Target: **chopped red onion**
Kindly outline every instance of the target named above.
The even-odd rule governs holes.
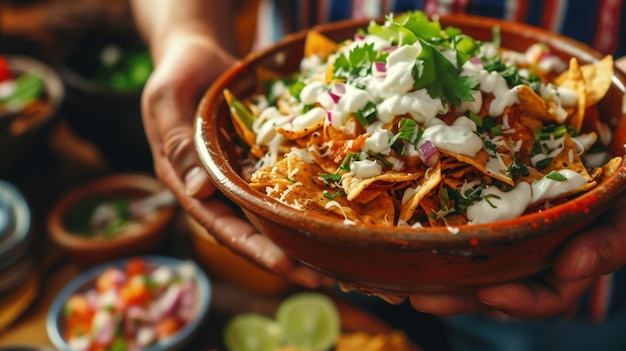
[[[340,96],[331,92],[328,92],[328,93],[332,99],[335,104],[339,102],[340,98]]]
[[[377,71],[383,73],[385,73],[387,71],[387,67],[386,67],[385,63],[381,62],[375,62],[374,64]]]
[[[424,140],[418,147],[418,151],[421,159],[426,166],[430,167],[434,166],[438,162],[440,154],[436,147],[435,147],[430,140]]]
[[[382,51],[391,52],[397,49],[397,46],[389,46],[382,49],[384,50]]]

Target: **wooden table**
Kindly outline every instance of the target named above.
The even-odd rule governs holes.
[[[30,254],[36,257],[38,269],[27,282],[10,293],[0,296],[0,346],[23,344],[52,346],[46,331],[46,316],[54,298],[65,285],[81,272],[80,268],[63,256],[59,250],[50,244],[45,229],[46,213],[56,198],[79,183],[106,174],[110,171],[104,164],[96,148],[74,135],[62,119],[55,126],[47,149],[34,155],[29,166],[10,176],[12,182],[23,192],[33,211],[35,240]],[[280,295],[266,295],[253,292],[223,280],[219,280],[207,272],[211,281],[213,297],[208,318],[203,329],[186,349],[195,350],[223,350],[222,337],[223,328],[229,318],[240,312],[255,312],[272,315],[278,305],[286,295],[303,289],[296,287]],[[364,331],[372,334],[391,331],[391,327],[329,291],[324,291],[336,299],[344,327],[348,331]],[[193,252],[190,234],[182,210],[163,251],[155,253],[180,258],[193,258]],[[3,329],[8,320],[12,322]]]

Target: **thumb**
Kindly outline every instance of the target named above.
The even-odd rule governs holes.
[[[576,280],[596,275],[607,274],[616,270],[626,264],[626,216],[619,211],[626,205],[626,201],[622,200],[618,205],[597,220],[594,224],[572,238],[558,253],[553,266],[554,272],[558,277],[568,280]]]

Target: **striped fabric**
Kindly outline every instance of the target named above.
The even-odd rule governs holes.
[[[307,28],[317,24],[349,18],[357,19],[374,17],[391,12],[400,13],[408,10],[419,9],[431,14],[438,13],[467,13],[523,22],[560,33],[588,44],[603,54],[614,54],[616,58],[626,54],[626,7],[623,0],[553,0],[549,1],[539,0],[297,0],[261,0],[259,15],[259,27],[256,48],[268,45],[282,38],[285,34]]]
[[[428,0],[260,0],[256,49],[272,44],[288,33],[303,29],[322,23],[350,18],[358,19],[375,17],[392,12],[398,13],[419,8],[430,14],[440,13],[466,13],[523,22],[560,33],[588,44],[603,54],[613,54],[616,58],[626,55],[626,6],[622,0]],[[626,267],[616,273],[599,278],[588,293],[583,296],[580,302],[565,318],[599,321],[604,320],[611,312],[626,309],[620,298],[612,301],[611,297],[618,291],[620,296],[626,296]],[[619,280],[613,277],[622,275]]]

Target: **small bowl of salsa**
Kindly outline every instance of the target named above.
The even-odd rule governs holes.
[[[148,350],[155,351],[179,349],[189,342],[203,323],[208,312],[212,295],[209,280],[202,270],[191,260],[181,260],[165,256],[136,256],[107,262],[83,272],[62,289],[50,307],[46,323],[49,338],[58,350]]]

